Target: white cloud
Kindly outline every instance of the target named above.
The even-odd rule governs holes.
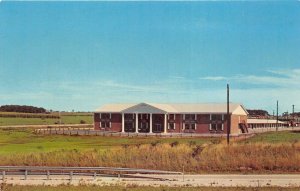
[[[266,85],[279,87],[292,88],[299,88],[300,86],[300,69],[293,69],[289,70],[285,69],[286,70],[271,70],[267,71],[265,75],[245,75],[241,74],[235,75],[231,77],[219,76],[211,76],[201,77],[198,79],[214,81],[227,80],[232,82],[236,82],[248,84],[262,85]],[[276,74],[276,76],[273,75]]]
[[[36,91],[13,92],[0,95],[2,104],[13,103],[31,104],[44,107],[48,109],[74,110],[82,110],[91,111],[103,104],[115,102],[157,102],[161,103],[166,102],[175,102],[179,103],[196,102],[226,102],[226,87],[223,81],[238,82],[243,85],[238,87],[233,83],[231,87],[230,100],[233,102],[243,103],[247,108],[254,108],[265,109],[272,112],[276,105],[276,100],[280,101],[280,113],[289,110],[292,104],[296,104],[296,111],[300,111],[300,101],[299,97],[300,93],[299,84],[300,69],[293,70],[274,70],[267,71],[265,75],[260,76],[256,75],[236,75],[231,77],[221,76],[214,76],[202,77],[200,79],[190,79],[179,76],[171,76],[165,79],[159,79],[150,83],[146,83],[142,84],[141,82],[132,83],[107,79],[103,79],[77,82],[45,82],[40,84],[40,89]],[[240,88],[247,85],[252,84],[251,88]],[[258,86],[262,84],[269,88],[262,88]]]
[[[198,79],[206,80],[219,81],[224,80],[228,80],[228,78],[227,77],[219,76],[209,76],[205,77],[201,77]]]

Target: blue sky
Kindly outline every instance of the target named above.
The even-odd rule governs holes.
[[[226,84],[229,83],[231,88],[231,101],[243,103],[247,108],[261,108],[271,112],[276,109],[276,99],[280,104],[280,112],[291,111],[292,104],[296,105],[296,111],[300,111],[300,53],[300,2],[15,2],[1,1],[0,6],[0,104],[22,104],[40,106],[50,109],[61,110],[91,111],[105,103],[138,102],[178,103],[193,102],[226,102]]]

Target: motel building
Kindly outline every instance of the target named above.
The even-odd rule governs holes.
[[[283,122],[278,120],[278,121],[274,119],[247,119],[248,128],[254,129],[261,128],[274,128],[287,126],[287,124]]]
[[[94,114],[94,129],[104,131],[128,133],[161,133],[165,134],[170,133],[187,133],[210,134],[227,134],[227,104],[223,103],[219,104],[215,103],[211,104],[210,103],[198,104],[167,104],[145,103],[139,103],[137,104],[111,104],[105,105],[96,110]],[[229,108],[231,131],[231,135],[249,132],[247,131],[247,112],[243,105],[239,104],[230,103]]]

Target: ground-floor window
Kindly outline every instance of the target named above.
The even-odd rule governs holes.
[[[111,124],[110,126],[110,122],[104,121],[102,121],[101,124],[101,128],[110,128]]]
[[[124,125],[126,133],[127,132],[135,132],[135,130],[134,123],[130,121],[128,122],[125,121]]]
[[[169,123],[168,125],[168,129],[175,130],[175,123]]]
[[[146,122],[141,122],[139,127],[139,131],[142,132],[149,132],[149,124]]]
[[[214,123],[210,124],[210,130],[213,131],[223,131],[224,130],[224,126],[223,123]]]
[[[185,129],[188,130],[196,130],[196,124],[194,123],[185,123]]]
[[[153,132],[163,132],[164,131],[163,126],[161,123],[155,123],[153,127]]]

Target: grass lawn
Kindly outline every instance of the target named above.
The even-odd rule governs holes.
[[[289,143],[300,142],[300,131],[280,131],[278,132],[268,132],[259,134],[244,141],[242,142],[255,143]]]
[[[200,145],[204,143],[212,143],[220,142],[220,138],[166,138],[144,137],[113,137],[91,136],[84,136],[52,135],[47,135],[35,134],[29,129],[0,129],[0,154],[24,153],[39,152],[48,152],[58,150],[89,150],[94,149],[101,150],[105,150],[112,147],[131,145],[153,144],[158,143],[172,143],[176,142],[180,144],[185,143],[187,144]],[[281,132],[270,132],[257,135],[249,139],[239,142],[242,143],[291,143],[300,141],[300,132],[283,131]]]
[[[129,186],[125,187],[121,186],[59,186],[55,187],[47,186],[4,186],[2,191],[41,191],[39,190],[48,191],[55,191],[59,190],[68,191],[83,191],[81,190],[88,191],[133,191],[299,191],[300,188],[284,188],[274,187],[262,188],[234,187],[229,188],[221,187],[148,187],[140,186],[142,187],[134,186]]]
[[[40,135],[32,133],[32,130],[28,129],[20,130],[12,129],[0,129],[0,154],[24,153],[39,152],[46,152],[58,150],[71,150],[75,149],[80,150],[88,150],[95,149],[104,150],[111,147],[126,145],[130,145],[149,144],[158,142],[161,143],[172,143],[177,141],[179,143],[195,144],[199,144],[208,143],[212,141],[219,141],[215,138],[184,138],[180,139],[176,138],[152,138],[146,137],[142,138],[125,138],[113,137],[91,136],[83,136],[51,135]]]
[[[9,117],[0,117],[0,126],[13,125],[48,125],[52,124],[59,123],[60,120],[58,119],[46,118],[45,119],[39,118],[25,118],[17,117],[19,118]],[[61,122],[65,124],[80,124],[80,121],[84,119],[85,123],[89,124],[93,123],[93,116],[91,115],[62,115],[61,118]]]

